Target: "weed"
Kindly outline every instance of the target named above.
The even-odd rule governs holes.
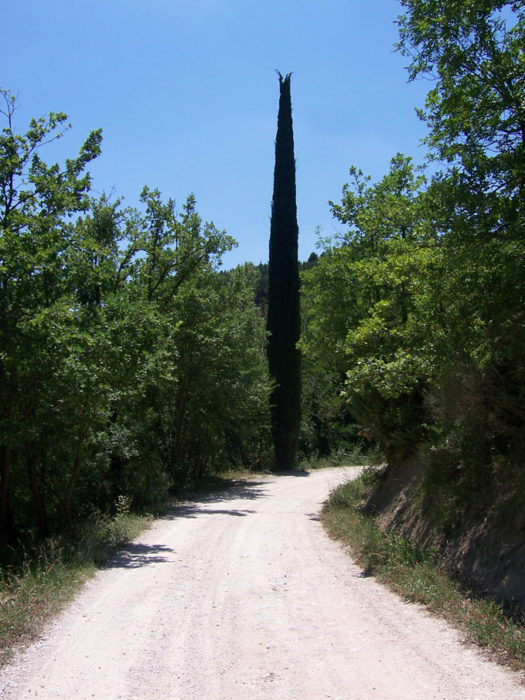
[[[300,466],[303,468],[314,469],[345,465],[346,466],[367,466],[377,464],[381,459],[381,455],[376,451],[369,449],[365,450],[362,444],[360,443],[346,448],[340,447],[334,449],[329,455],[321,457],[315,455],[310,455],[300,460]]]
[[[323,520],[330,535],[348,545],[356,561],[368,574],[372,574],[408,601],[423,604],[432,612],[442,616],[461,630],[467,638],[495,654],[498,658],[518,670],[525,671],[525,630],[519,620],[506,613],[502,606],[492,601],[475,598],[462,588],[449,574],[435,551],[423,551],[404,539],[384,533],[376,524],[373,518],[359,510],[364,498],[380,474],[377,470],[365,470],[362,476],[340,487],[333,492],[323,511]]]
[[[59,611],[111,552],[133,539],[148,522],[148,518],[129,514],[130,504],[123,496],[115,505],[115,516],[111,518],[95,510],[91,514],[83,524],[75,541],[65,541],[60,538],[49,539],[39,546],[29,550],[20,544],[16,563],[0,569],[0,666],[7,662],[15,648],[34,639],[41,630],[45,622]]]

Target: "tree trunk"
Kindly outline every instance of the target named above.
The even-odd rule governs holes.
[[[62,503],[65,520],[68,531],[71,532],[73,528],[73,524],[71,508],[71,500],[78,477],[80,469],[82,448],[91,428],[97,414],[94,414],[81,432],[78,438],[77,446],[73,463],[73,469]]]
[[[16,531],[13,512],[11,503],[10,480],[11,452],[8,446],[0,445],[0,544],[13,544],[16,538]]]
[[[40,491],[38,475],[36,467],[36,461],[32,444],[29,442],[26,443],[26,454],[28,473],[33,500],[35,507],[37,522],[38,533],[43,538],[48,537],[50,533],[49,528],[49,524],[44,502]]]
[[[0,446],[0,543],[10,545],[16,541],[16,528],[11,499],[11,463],[12,453],[11,448],[7,443]],[[14,410],[14,399],[17,387],[16,374],[12,367],[8,374],[4,369],[2,372],[2,382],[5,393],[3,397],[3,418],[6,422],[6,425],[12,425]]]
[[[175,478],[177,468],[181,461],[183,456],[183,443],[184,429],[186,414],[186,405],[189,393],[190,378],[186,377],[183,383],[178,389],[175,404],[175,413],[172,425],[171,436],[171,445],[169,470],[172,478]]]

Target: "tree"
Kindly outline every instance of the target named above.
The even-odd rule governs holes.
[[[485,0],[476,3],[469,0],[427,2],[423,0],[401,0],[408,13],[399,18],[400,38],[398,49],[412,60],[409,66],[410,80],[425,76],[436,83],[427,96],[425,109],[418,112],[431,129],[427,139],[434,157],[460,167],[463,181],[476,191],[499,191],[510,202],[524,190],[525,144],[525,55],[523,49],[525,26],[525,6],[515,0]]]
[[[25,136],[16,134],[13,126],[14,100],[8,92],[0,90],[0,114],[5,125],[0,132],[0,559],[18,538],[45,537],[66,530],[72,535],[93,509],[110,514],[121,495],[138,507],[148,507],[164,497],[169,486],[177,486],[234,463],[259,464],[269,433],[269,380],[264,350],[266,339],[264,319],[254,304],[256,276],[240,270],[220,275],[221,255],[236,244],[231,237],[200,217],[191,194],[178,214],[173,199],[163,200],[159,191],[143,188],[140,209],[126,208],[102,195],[98,200],[89,197],[90,179],[84,168],[100,151],[101,132],[92,132],[76,159],[49,166],[40,157],[40,147],[62,135],[66,118],[62,113],[32,121]]]
[[[488,241],[522,240],[525,211],[525,96],[525,7],[522,2],[499,0],[472,2],[468,0],[428,2],[424,0],[401,0],[407,13],[399,18],[400,40],[397,49],[412,61],[408,67],[410,79],[424,78],[434,83],[427,95],[425,107],[417,112],[430,129],[425,141],[430,147],[430,159],[447,163],[447,171],[434,179],[433,188],[445,215],[441,222],[445,230],[452,232],[451,243],[471,241],[474,253]]]
[[[270,334],[268,345],[268,358],[270,375],[275,384],[271,396],[271,413],[275,455],[275,464],[278,469],[290,468],[295,465],[300,422],[300,398],[301,390],[300,367],[300,355],[297,345],[300,333],[299,283],[298,256],[298,233],[296,199],[294,146],[290,83],[291,73],[283,77],[279,72],[280,94],[276,143],[269,259],[269,289],[267,329]]]
[[[425,353],[424,337],[419,328],[419,304],[425,288],[424,282],[429,264],[435,257],[435,241],[427,226],[427,214],[421,189],[426,181],[416,171],[409,158],[398,153],[392,160],[390,170],[378,183],[370,184],[370,178],[354,167],[349,170],[353,180],[344,186],[341,204],[330,203],[335,218],[350,228],[341,237],[342,246],[327,248],[315,266],[302,275],[303,292],[308,322],[301,339],[301,348],[307,361],[324,380],[343,393],[347,407],[361,428],[370,432],[389,458],[396,458],[416,443],[420,436],[423,395],[430,367]]]
[[[456,424],[469,419],[469,441],[458,440],[467,446],[462,457],[484,441],[487,453],[482,457],[488,465],[498,454],[504,462],[521,443],[525,412],[524,363],[525,328],[523,313],[525,301],[525,178],[525,4],[510,0],[456,1],[401,0],[407,14],[399,18],[401,52],[410,58],[410,78],[424,77],[434,82],[420,115],[429,127],[428,143],[431,159],[445,161],[447,170],[435,176],[428,192],[432,200],[433,222],[441,242],[442,260],[434,288],[435,300],[433,315],[440,327],[439,358],[442,369],[440,388],[443,397],[440,420]],[[448,409],[451,404],[468,406],[461,419]],[[454,388],[463,385],[466,398],[454,396]],[[518,447],[514,459],[521,460]]]
[[[76,333],[71,328],[75,305],[64,278],[64,268],[73,233],[71,218],[88,208],[89,175],[84,173],[85,166],[100,153],[101,131],[92,132],[81,148],[78,158],[68,159],[61,169],[58,164],[47,166],[39,156],[40,147],[59,138],[67,128],[67,116],[61,113],[51,113],[48,118],[32,119],[25,135],[15,134],[13,119],[16,107],[14,96],[2,89],[0,94],[3,104],[0,110],[4,124],[0,136],[0,536],[3,541],[12,541],[16,534],[13,498],[23,474],[27,472],[35,511],[41,532],[46,533],[48,526],[37,471],[35,439],[45,434],[40,421],[42,407],[47,403],[47,417],[53,414],[50,396],[50,385],[58,390],[60,381],[54,371],[57,362]]]

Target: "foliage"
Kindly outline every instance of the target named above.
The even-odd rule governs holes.
[[[472,192],[504,195],[510,213],[514,210],[515,198],[523,194],[523,173],[525,169],[525,108],[523,100],[525,89],[525,57],[523,51],[523,39],[525,28],[525,10],[522,3],[511,0],[487,0],[475,3],[465,0],[453,3],[418,0],[400,0],[407,13],[399,19],[400,35],[399,50],[412,60],[408,69],[411,80],[421,77],[429,78],[436,83],[428,93],[425,108],[419,113],[429,126],[427,141],[434,157],[457,166],[456,173]]]
[[[428,123],[429,156],[437,168],[429,183],[400,154],[393,159],[389,173],[375,185],[354,167],[340,204],[331,203],[333,214],[347,228],[335,242],[326,241],[318,264],[303,274],[303,303],[309,318],[300,343],[304,353],[320,374],[333,367],[346,378],[339,385],[360,428],[377,439],[393,465],[423,442],[447,472],[450,462],[462,468],[452,472],[467,485],[495,493],[504,480],[510,493],[517,488],[516,469],[523,459],[524,379],[524,193],[521,175],[524,169],[525,128],[523,67],[524,13],[520,3],[424,2],[420,0],[402,0],[407,14],[400,18],[400,51],[410,58],[410,78],[424,77],[434,82],[420,116]]]
[[[363,512],[361,505],[374,484],[381,475],[376,468],[364,471],[360,477],[334,490],[323,510],[323,521],[329,533],[350,547],[352,554],[367,575],[373,574],[408,601],[423,604],[434,613],[444,617],[462,631],[474,642],[496,654],[517,670],[525,669],[525,636],[522,621],[515,619],[500,605],[474,596],[460,586],[446,570],[442,558],[432,551],[424,551],[395,534],[383,532],[371,516]]]
[[[461,461],[469,463],[469,451],[478,464],[519,462],[519,447],[523,430],[524,406],[523,382],[524,300],[524,191],[522,178],[525,162],[525,93],[523,44],[525,36],[525,16],[522,4],[511,2],[457,3],[453,4],[403,2],[409,13],[400,19],[400,51],[411,56],[410,77],[432,76],[436,82],[420,115],[428,122],[430,154],[449,163],[447,172],[436,175],[429,191],[436,217],[435,224],[442,236],[442,257],[434,283],[434,322],[439,329],[435,351],[441,369],[431,399],[433,417],[440,426],[438,444],[463,443]],[[460,389],[453,392],[462,410],[451,410],[451,387]]]
[[[40,149],[63,134],[67,116],[58,113],[32,122],[24,136],[14,131],[15,98],[3,90],[5,126],[0,139],[0,536],[3,545],[31,537],[34,528],[42,538],[65,529],[72,533],[95,510],[111,518],[119,499],[127,499],[135,507],[145,508],[164,498],[169,487],[182,488],[189,479],[201,479],[207,470],[262,463],[267,446],[269,385],[264,357],[265,325],[253,302],[256,280],[245,270],[234,271],[226,278],[218,273],[222,254],[236,244],[233,239],[199,217],[194,196],[190,194],[179,213],[173,200],[164,201],[159,191],[144,187],[138,208],[123,208],[120,201],[89,197],[90,179],[84,168],[100,153],[101,131],[92,132],[76,159],[67,159],[64,166],[44,164]]]
[[[48,404],[45,420],[54,422],[56,404],[66,402],[63,415],[70,417],[70,411],[75,412],[78,420],[65,422],[63,443],[69,442],[72,455],[65,480],[64,507],[67,512],[69,489],[75,479],[80,451],[94,417],[96,378],[86,366],[87,373],[75,374],[75,363],[90,343],[75,315],[71,286],[64,279],[65,259],[73,244],[72,215],[88,208],[89,177],[81,174],[85,167],[100,151],[101,131],[92,133],[81,148],[78,158],[67,160],[64,168],[46,165],[39,156],[41,145],[62,137],[66,118],[65,114],[50,114],[48,119],[33,119],[26,134],[22,137],[14,132],[13,121],[16,101],[8,92],[2,91],[5,124],[0,139],[0,329],[0,431],[2,438],[0,449],[0,530],[4,538],[12,539],[15,533],[11,481],[16,486],[16,451],[23,453],[40,529],[47,534],[48,524],[38,477],[37,453],[48,448],[34,445],[37,439],[45,439],[49,426],[40,431],[35,427]],[[74,403],[69,399],[79,392]]]
[[[342,205],[331,204],[334,215],[351,228],[341,238],[341,245],[327,248],[316,266],[304,273],[305,303],[310,318],[300,342],[305,355],[320,367],[335,367],[344,381],[340,388],[349,403],[350,410],[357,420],[389,452],[405,449],[413,440],[415,431],[420,422],[423,392],[431,367],[430,359],[421,353],[422,335],[416,317],[417,306],[425,290],[425,270],[436,257],[436,240],[428,230],[424,214],[423,178],[416,174],[410,160],[399,154],[392,160],[390,172],[375,186],[358,170],[351,168],[352,184],[344,185]]]
[[[300,355],[297,348],[300,332],[298,245],[294,147],[290,86],[291,73],[284,77],[279,73],[280,95],[276,142],[270,242],[268,307],[267,328],[269,332],[268,351],[269,372],[274,384],[271,397],[272,430],[274,441],[276,468],[288,469],[294,466],[297,456],[297,446],[300,424],[301,382]]]

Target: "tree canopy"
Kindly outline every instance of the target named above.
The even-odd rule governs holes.
[[[317,367],[337,367],[341,373],[339,386],[357,423],[384,448],[390,464],[396,466],[409,455],[425,449],[444,475],[487,490],[504,481],[516,484],[516,471],[523,458],[524,380],[524,205],[525,91],[524,74],[525,16],[522,2],[432,2],[401,0],[406,12],[399,20],[400,34],[399,50],[410,59],[410,78],[426,77],[432,83],[425,106],[418,112],[429,128],[426,141],[433,174],[425,177],[401,154],[392,159],[390,171],[375,184],[353,166],[340,203],[330,203],[334,216],[345,228],[335,241],[326,242],[318,264],[303,274],[303,303],[309,319],[300,343],[307,362]]]
[[[273,433],[276,466],[282,468],[368,440],[381,450],[393,470],[416,452],[433,465],[443,482],[453,480],[458,495],[472,488],[496,492],[500,484],[513,484],[518,493],[523,459],[525,309],[525,10],[522,2],[401,0],[399,51],[409,59],[409,79],[426,78],[431,88],[419,114],[427,125],[428,168],[416,167],[410,156],[395,154],[385,175],[374,181],[353,165],[339,200],[328,203],[340,231],[301,267],[297,258],[298,236],[290,75],[281,76],[268,266],[248,264],[224,272],[221,257],[236,244],[228,234],[200,217],[193,193],[180,204],[145,185],[135,208],[105,195],[93,196],[88,166],[101,153],[101,130],[90,133],[76,156],[48,166],[44,159],[47,144],[63,137],[69,126],[65,113],[32,119],[24,133],[15,128],[15,97],[2,89],[0,148],[0,545],[74,529],[95,509],[111,513],[122,495],[142,509],[212,472],[234,465],[257,468],[268,465]],[[299,268],[301,272],[301,315],[299,307]]]
[[[123,208],[118,200],[91,197],[87,165],[100,154],[101,131],[91,133],[76,158],[48,166],[42,158],[47,143],[62,136],[68,120],[62,113],[32,120],[25,135],[14,131],[14,97],[5,90],[0,150],[0,523],[2,543],[10,543],[31,527],[44,536],[62,529],[70,530],[94,508],[111,511],[120,495],[129,499],[135,507],[146,507],[165,497],[168,487],[178,488],[224,466],[257,464],[266,448],[269,382],[264,358],[265,324],[254,302],[257,277],[243,267],[225,276],[220,274],[221,256],[235,244],[232,238],[198,216],[194,195],[188,197],[179,212],[173,199],[164,200],[157,189],[143,188],[139,208]]]

